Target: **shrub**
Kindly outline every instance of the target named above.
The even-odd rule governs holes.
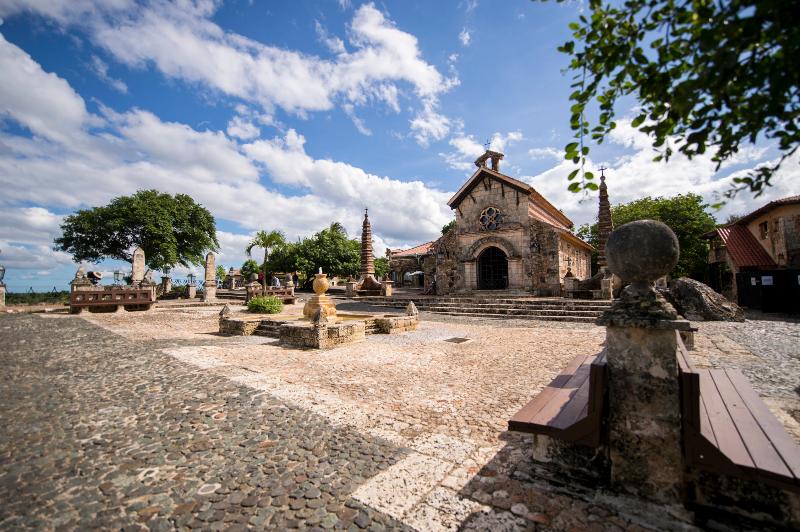
[[[247,304],[249,311],[254,312],[273,314],[280,313],[283,307],[283,302],[279,299],[273,296],[255,296]]]

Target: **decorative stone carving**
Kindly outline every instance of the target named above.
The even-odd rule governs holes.
[[[696,280],[684,277],[673,281],[669,291],[669,297],[680,313],[688,319],[694,321],[732,321],[741,322],[745,321],[745,313],[740,307],[706,285]]]
[[[137,247],[133,252],[132,259],[132,266],[131,285],[136,286],[140,285],[144,278],[145,272],[145,253],[141,247]]]
[[[231,308],[228,303],[226,303],[219,313],[219,318],[224,318],[229,316],[233,313],[232,312]]]
[[[406,315],[411,316],[418,316],[419,312],[416,306],[413,301],[410,301],[406,308]]]

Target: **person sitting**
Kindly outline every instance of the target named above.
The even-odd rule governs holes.
[[[271,283],[271,287],[276,288],[280,288],[281,286],[281,284],[279,278],[275,275],[273,275]]]

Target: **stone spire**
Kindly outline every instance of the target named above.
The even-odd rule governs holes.
[[[360,273],[363,278],[369,275],[374,276],[375,271],[374,266],[374,261],[372,243],[372,238],[371,225],[368,216],[368,209],[365,209],[365,215],[362,227],[361,254],[361,264]]]
[[[610,234],[613,229],[613,224],[611,216],[607,187],[605,181],[604,171],[606,168],[600,167],[601,174],[600,178],[601,182],[599,189],[598,235],[598,265],[601,271],[607,267],[606,251],[606,244]]]

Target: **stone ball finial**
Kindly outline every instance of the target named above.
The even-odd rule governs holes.
[[[679,245],[677,237],[668,226],[660,222],[652,220],[641,220],[625,224],[616,229],[610,234],[606,246],[606,256],[610,270],[623,280],[635,284],[650,284],[660,277],[670,272],[678,262],[679,256]]]

